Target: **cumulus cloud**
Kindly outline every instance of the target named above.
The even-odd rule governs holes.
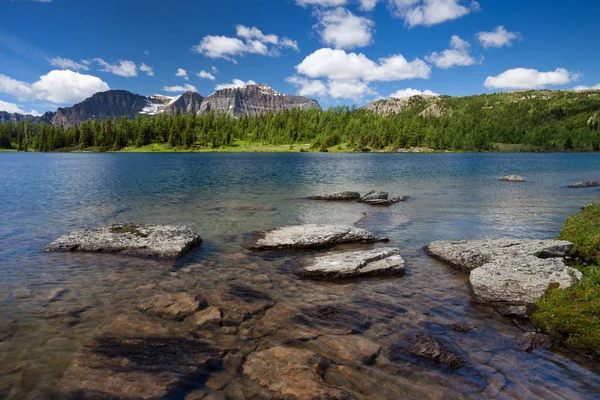
[[[456,35],[452,35],[450,43],[450,49],[447,49],[439,53],[435,52],[430,55],[425,57],[426,60],[436,65],[437,68],[446,69],[456,66],[469,66],[477,63],[477,60],[469,54],[470,48],[470,43],[462,39]]]
[[[4,75],[0,75],[0,92],[10,94],[22,100],[42,100],[62,104],[79,102],[98,92],[109,90],[109,86],[99,78],[94,76],[81,74],[70,70],[52,70],[48,74],[40,76],[38,81],[31,83],[16,80]]]
[[[59,57],[49,58],[48,60],[52,66],[62,69],[68,69],[77,71],[80,70],[89,70],[89,66],[84,62],[80,63],[73,61],[72,59]]]
[[[514,40],[519,39],[522,35],[518,32],[509,32],[502,26],[497,26],[493,31],[489,32],[478,32],[476,35],[482,46],[485,48],[495,47],[498,48],[506,46],[510,46]]]
[[[154,76],[153,68],[152,68],[148,66],[144,63],[143,63],[139,66],[139,70],[146,73],[149,76]]]
[[[333,9],[319,12],[316,14],[319,20],[318,29],[322,42],[327,45],[340,49],[350,49],[358,47],[364,47],[372,43],[372,35],[373,21],[367,18],[354,15],[349,11],[340,7]]]
[[[232,83],[227,83],[219,84],[215,86],[215,90],[218,90],[232,88],[241,88],[250,85],[256,85],[256,82],[252,80],[246,81],[244,81],[240,79],[233,79]]]
[[[570,72],[563,68],[557,68],[555,71],[543,72],[533,69],[519,68],[515,68],[506,71],[496,76],[488,76],[484,83],[485,87],[489,89],[537,89],[544,88],[551,85],[563,85],[571,83],[579,78],[579,74]]]
[[[40,116],[41,114],[35,110],[32,110],[28,112],[20,108],[20,106],[14,103],[7,102],[0,100],[0,111],[4,111],[10,113],[27,114],[35,116]]]
[[[236,28],[236,37],[218,36],[208,35],[203,38],[200,43],[192,47],[192,51],[213,59],[222,58],[236,63],[235,57],[242,56],[249,54],[255,54],[273,57],[279,55],[279,49],[288,48],[298,51],[298,47],[297,42],[285,37],[281,38],[273,34],[265,34],[256,27],[247,27],[239,24]]]
[[[411,27],[421,25],[426,26],[430,26],[442,23],[446,21],[460,18],[470,13],[480,9],[479,4],[475,1],[468,3],[463,0],[389,0],[390,5],[395,15],[404,19],[406,26]]]
[[[100,66],[102,72],[108,72],[113,74],[124,77],[135,77],[138,75],[136,63],[126,60],[121,60],[116,64],[111,64],[107,62],[101,58],[92,59]]]
[[[574,91],[578,91],[595,90],[600,90],[600,83],[597,84],[593,86],[588,86],[580,85],[573,88]]]
[[[372,11],[375,7],[378,1],[379,0],[359,0],[361,9],[365,11]]]
[[[323,97],[328,94],[328,88],[322,81],[318,80],[311,80],[303,77],[295,76],[287,77],[285,81],[299,88],[297,94],[301,96],[314,96]]]
[[[389,98],[406,98],[419,95],[432,96],[440,96],[439,94],[434,92],[430,90],[421,91],[417,89],[409,88],[405,88],[407,89],[402,89],[395,92],[389,95]]]
[[[368,82],[373,81],[390,81],[417,78],[429,79],[432,70],[425,62],[418,58],[409,62],[400,54],[380,59],[376,62],[369,59],[364,54],[348,53],[343,50],[327,48],[322,48],[307,56],[296,68],[299,74],[305,75],[311,78],[327,78],[333,80],[363,80]]]
[[[189,80],[189,78],[188,74],[186,70],[181,68],[178,68],[177,72],[176,72],[175,76],[179,77],[183,77],[185,81],[186,80]]]
[[[166,92],[185,92],[189,91],[193,92],[197,92],[197,88],[194,86],[190,84],[185,84],[185,85],[165,86],[164,86],[162,90]]]
[[[214,75],[206,71],[202,70],[196,75],[199,77],[203,79],[207,79],[215,81],[214,80],[216,79]]]

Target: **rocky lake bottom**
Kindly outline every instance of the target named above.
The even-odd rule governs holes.
[[[558,347],[522,352],[516,341],[528,325],[474,302],[467,275],[427,256],[422,247],[436,240],[511,237],[541,239],[555,238],[565,218],[587,203],[600,199],[599,188],[569,189],[569,183],[599,179],[600,168],[595,154],[442,154],[424,155],[350,154],[49,154],[0,154],[1,203],[0,246],[0,397],[9,399],[114,398],[230,399],[259,398],[404,399],[502,398],[511,399],[592,399],[600,397],[600,367],[597,361]],[[93,253],[47,253],[40,250],[65,232],[123,222],[196,225],[203,244],[175,262]],[[251,232],[283,226],[316,223],[352,225],[389,238],[389,243],[345,244],[330,249],[257,251],[242,246]],[[291,271],[296,261],[337,252],[398,246],[405,263],[405,274],[329,281],[300,277]],[[386,190],[393,196],[409,196],[407,201],[382,207],[352,202],[332,203],[307,200],[306,196],[344,190]],[[431,337],[450,351],[445,364],[415,355],[412,347],[423,337]],[[523,175],[525,183],[501,182],[497,178],[507,174]]]

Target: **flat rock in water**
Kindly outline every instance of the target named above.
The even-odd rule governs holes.
[[[275,302],[268,294],[243,285],[231,285],[219,287],[209,293],[207,297],[208,304],[212,307],[218,307],[222,312],[223,319],[233,321],[242,321],[246,319],[250,316],[266,310],[274,306]]]
[[[182,320],[186,317],[194,313],[200,306],[199,301],[187,293],[180,292],[178,293],[171,293],[157,294],[148,299],[143,301],[138,305],[138,309],[141,311],[159,315],[164,318]]]
[[[579,182],[569,185],[570,188],[579,188],[596,187],[600,186],[600,185],[598,182],[594,181],[582,181],[584,182]]]
[[[358,199],[358,202],[367,204],[375,206],[388,206],[400,202],[406,201],[408,198],[408,196],[398,196],[390,199],[388,193],[380,191],[379,192],[375,191],[372,191]]]
[[[561,258],[542,259],[534,256],[521,256],[494,260],[472,271],[469,279],[476,299],[485,303],[503,303],[513,305],[524,305],[535,303],[546,291],[551,284],[561,288],[568,287],[580,280],[582,276],[581,272],[567,266]]]
[[[522,351],[526,352],[530,352],[537,348],[547,348],[551,346],[552,342],[551,338],[547,335],[535,332],[526,332],[517,339],[517,343]]]
[[[97,229],[91,229],[73,232],[65,235],[43,248],[44,251],[97,252],[116,253],[134,256],[166,258],[174,259],[179,257],[195,246],[200,244],[202,240],[195,227],[190,225],[147,225],[119,224]]]
[[[496,259],[517,258],[530,255],[542,258],[563,257],[569,253],[573,246],[572,242],[557,240],[505,239],[492,239],[464,241],[436,241],[425,247],[425,251],[431,256],[452,266],[464,272],[468,272]]]
[[[360,193],[351,191],[345,191],[343,192],[334,193],[328,194],[320,194],[307,197],[308,199],[312,200],[335,201],[348,201],[357,200],[361,197]]]
[[[464,361],[454,352],[450,350],[436,339],[429,335],[422,336],[409,347],[409,352],[415,355],[428,358],[439,363],[445,364],[455,368],[459,368],[464,365]]]
[[[405,271],[405,263],[398,248],[380,248],[371,250],[336,253],[318,257],[311,260],[303,260],[298,263],[298,267],[294,269],[294,273],[299,276],[325,278],[346,278],[362,276],[390,274],[403,274]]]
[[[500,181],[513,182],[525,182],[525,180],[522,176],[516,175],[506,175],[508,176],[503,176],[499,178]]]
[[[310,224],[306,225],[300,225],[277,228],[272,230],[256,233],[250,240],[246,241],[246,247],[250,249],[257,250],[300,249],[327,247],[339,244],[350,243],[369,243],[389,240],[386,238],[378,237],[368,231],[350,226],[342,225],[323,225]]]
[[[346,335],[342,336],[334,335],[323,335],[308,343],[307,347],[315,352],[326,356],[333,359],[338,358],[345,361],[369,364],[374,361],[381,349],[379,345],[359,335]]]
[[[243,367],[244,374],[250,379],[257,382],[271,391],[278,393],[281,398],[291,398],[301,400],[323,399],[334,400],[350,399],[354,397],[342,390],[327,385],[322,377],[327,365],[327,361],[311,351],[284,347],[275,347],[268,349],[251,353]]]

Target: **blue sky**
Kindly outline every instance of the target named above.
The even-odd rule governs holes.
[[[207,96],[217,88],[253,82],[266,84],[283,93],[295,93],[318,99],[323,106],[363,104],[378,98],[406,96],[420,92],[459,95],[534,88],[566,89],[600,87],[600,23],[600,2],[585,0],[556,1],[550,0],[272,0],[179,1],[148,0],[0,0],[2,19],[0,26],[0,110],[43,113],[81,101],[96,92],[109,89],[123,89],[144,95],[155,94],[176,95],[189,88]]]

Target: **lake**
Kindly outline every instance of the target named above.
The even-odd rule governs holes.
[[[429,258],[421,248],[434,240],[499,237],[556,238],[565,218],[586,204],[600,199],[599,188],[568,189],[569,183],[600,179],[600,160],[597,154],[388,154],[258,153],[236,154],[64,154],[0,153],[0,399],[65,398],[78,383],[73,362],[110,329],[121,332],[124,323],[155,324],[163,336],[203,340],[241,359],[253,351],[279,345],[315,349],[307,340],[290,340],[284,332],[259,333],[260,313],[240,326],[223,326],[192,332],[185,322],[168,321],[139,312],[136,304],[155,293],[185,291],[204,300],[216,291],[239,284],[268,295],[277,305],[295,309],[308,306],[340,305],[368,316],[372,323],[357,334],[381,346],[379,361],[369,364],[356,363],[332,364],[322,378],[330,385],[339,387],[359,398],[386,399],[409,398],[456,398],[591,399],[600,397],[600,366],[594,361],[558,349],[521,352],[515,342],[521,331],[513,321],[471,301],[467,275]],[[300,279],[285,267],[293,257],[307,257],[314,252],[255,253],[241,247],[243,236],[253,231],[304,223],[352,224],[390,238],[390,245],[399,247],[407,263],[405,276],[330,282]],[[100,254],[44,253],[41,248],[66,232],[121,222],[195,224],[203,239],[202,247],[173,263]],[[230,398],[242,398],[255,390],[241,369],[220,364],[188,379],[165,397],[183,398],[190,393],[221,393]],[[467,363],[456,372],[403,354],[396,350],[422,333],[429,333],[452,347]],[[354,203],[327,203],[305,200],[308,195],[346,190],[382,190],[411,198],[406,202],[383,208]],[[455,322],[477,326],[472,332],[460,333],[447,328]],[[527,183],[499,182],[497,177],[510,174],[523,175]],[[78,394],[85,398],[111,398],[84,390]],[[136,374],[152,373],[132,361]]]

